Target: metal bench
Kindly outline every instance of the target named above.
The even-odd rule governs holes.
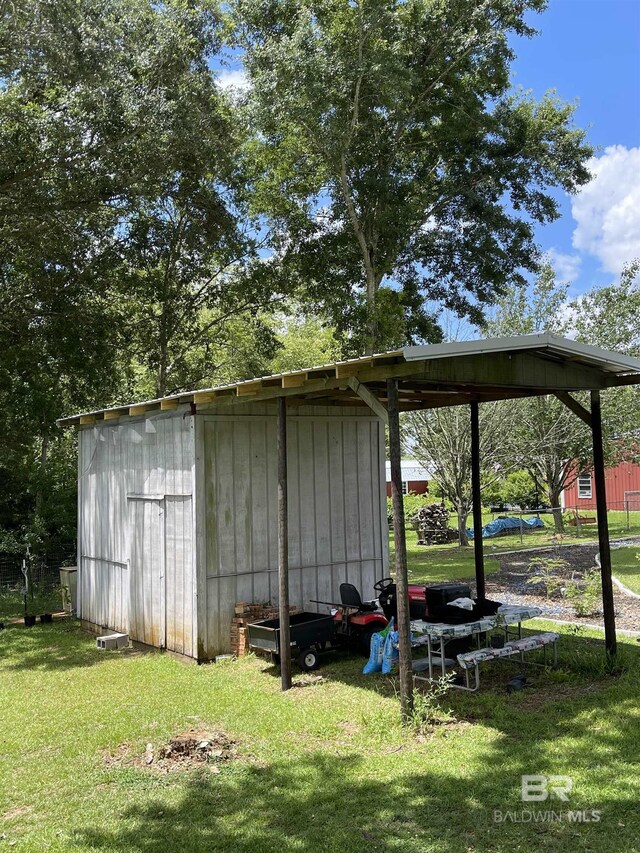
[[[543,649],[545,658],[542,666],[546,666],[546,647],[551,644],[553,648],[553,665],[557,666],[557,642],[559,638],[559,634],[552,632],[547,632],[540,634],[526,637],[508,642],[501,648],[485,648],[461,654],[457,656],[458,663],[465,672],[466,686],[458,685],[461,689],[465,689],[474,692],[478,690],[480,678],[479,669],[480,663],[502,659],[519,654],[523,661],[525,652],[538,649]],[[473,669],[475,678],[474,687],[470,686],[469,674]]]

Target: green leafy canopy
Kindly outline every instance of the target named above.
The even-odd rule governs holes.
[[[508,70],[514,57],[509,37],[534,35],[524,15],[544,9],[544,0],[484,0],[478,4],[462,0],[321,0],[312,4],[298,0],[238,0],[233,7],[251,81],[249,111],[256,133],[247,151],[255,172],[254,209],[274,222],[277,249],[305,282],[310,296],[327,307],[340,327],[350,323],[358,346],[365,339],[370,349],[439,334],[424,300],[432,300],[478,322],[483,308],[510,282],[523,282],[523,271],[536,269],[537,254],[532,223],[551,221],[560,214],[550,188],[560,187],[570,193],[589,179],[585,161],[591,152],[581,131],[572,126],[573,107],[549,94],[537,103],[529,94],[512,92]],[[385,341],[389,304],[379,309],[376,297],[385,286],[399,294],[392,309],[405,320],[401,329],[393,326]],[[360,312],[343,309],[361,305]]]

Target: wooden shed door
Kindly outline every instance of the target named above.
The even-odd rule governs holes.
[[[164,566],[165,562],[164,523],[164,499],[143,496],[129,498],[130,567],[129,608],[129,632],[131,639],[158,647],[165,647],[165,622],[164,603],[165,591]]]
[[[148,496],[129,496],[130,531],[130,635],[132,639],[189,656],[193,656],[193,597],[192,538],[192,503],[190,495],[168,495],[163,498]]]

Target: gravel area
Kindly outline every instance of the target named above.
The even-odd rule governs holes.
[[[487,577],[486,588],[488,597],[508,604],[533,605],[541,608],[544,616],[603,626],[601,608],[587,616],[578,616],[569,600],[564,597],[562,591],[562,582],[573,580],[580,581],[584,572],[596,566],[595,559],[598,547],[595,543],[583,546],[563,546],[541,550],[521,551],[504,554],[491,554],[492,559],[500,561],[500,571]],[[623,630],[640,631],[640,600],[623,593],[614,586],[614,600],[617,627]],[[542,556],[562,560],[567,565],[555,573],[561,580],[561,588],[551,596],[547,596],[544,584],[531,582],[532,577],[541,573],[539,567],[530,565],[532,560]],[[640,539],[612,543],[612,547],[640,544]]]

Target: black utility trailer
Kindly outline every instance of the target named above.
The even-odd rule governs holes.
[[[337,628],[334,616],[311,612],[303,612],[290,615],[290,642],[292,649],[292,656],[297,653],[297,661],[302,670],[309,671],[319,668],[319,653],[334,645]],[[281,650],[279,620],[275,618],[249,624],[247,628],[250,648],[257,649],[270,653],[274,662],[279,663]]]

